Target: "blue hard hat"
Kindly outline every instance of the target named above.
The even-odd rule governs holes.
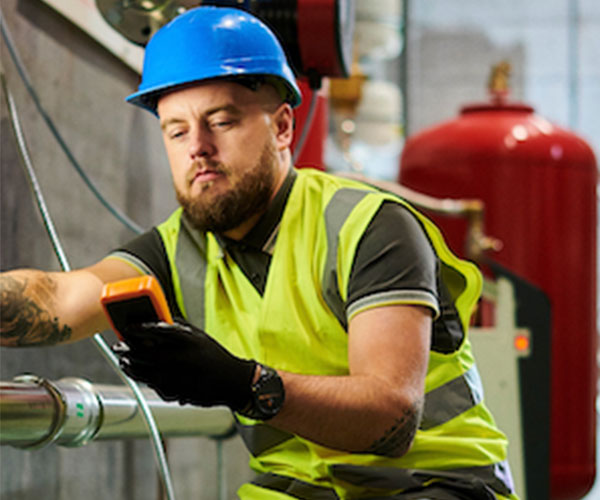
[[[294,107],[301,103],[301,95],[292,70],[288,63],[284,52],[276,37],[265,24],[249,13],[233,8],[204,6],[191,9],[171,21],[155,33],[146,46],[142,78],[138,91],[127,97],[127,101],[156,113],[157,98],[165,91],[209,79],[244,77],[265,77],[283,90],[285,99]]]

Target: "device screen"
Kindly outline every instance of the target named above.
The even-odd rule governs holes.
[[[125,300],[110,302],[105,304],[107,311],[110,316],[117,331],[121,333],[129,326],[146,322],[154,322],[161,321],[149,297],[143,295]]]

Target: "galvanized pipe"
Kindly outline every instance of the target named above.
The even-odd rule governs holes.
[[[146,424],[131,390],[125,386],[93,384],[81,378],[64,378],[54,382],[32,375],[22,375],[9,382],[0,382],[0,444],[24,448],[39,448],[52,443],[69,447],[83,446],[92,440],[127,439],[148,437]],[[234,432],[234,421],[230,410],[224,407],[201,408],[162,401],[155,392],[146,388],[143,392],[163,437],[203,436],[224,437]]]

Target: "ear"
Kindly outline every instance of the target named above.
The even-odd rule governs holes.
[[[294,115],[292,107],[287,103],[282,103],[273,115],[273,119],[272,123],[275,130],[275,137],[277,148],[280,152],[290,147],[293,139],[294,123]]]

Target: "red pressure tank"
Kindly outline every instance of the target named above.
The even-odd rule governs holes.
[[[407,140],[401,158],[399,182],[408,187],[439,198],[478,198],[485,203],[485,232],[503,242],[503,248],[492,257],[505,267],[543,290],[550,300],[552,313],[551,340],[550,490],[552,499],[580,499],[592,486],[595,475],[595,411],[597,372],[596,277],[597,253],[596,246],[598,173],[593,151],[582,139],[542,118],[528,105],[506,101],[506,93],[496,93],[490,102],[465,106],[457,119],[445,122],[414,135]],[[465,226],[453,220],[434,217],[446,236],[454,251],[464,256]]]

